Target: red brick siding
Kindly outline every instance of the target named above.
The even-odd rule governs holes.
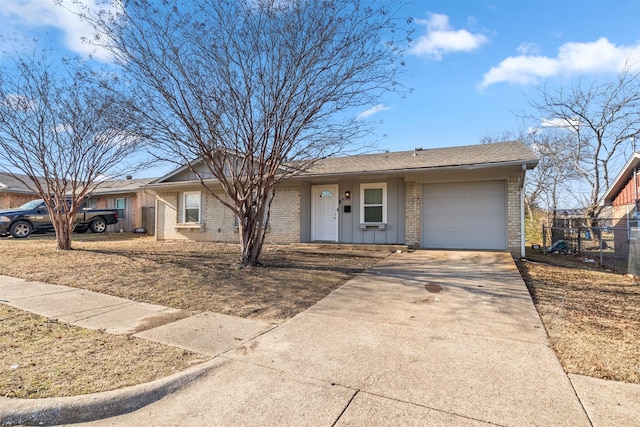
[[[9,209],[18,207],[29,201],[39,198],[35,195],[22,194],[8,193],[0,193],[0,209]]]

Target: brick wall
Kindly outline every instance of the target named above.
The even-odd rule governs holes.
[[[630,252],[630,248],[629,233],[627,229],[629,225],[627,218],[629,214],[633,215],[634,210],[633,207],[624,205],[619,205],[617,206],[613,206],[612,210],[614,242],[614,250],[615,256],[620,258],[627,257]]]
[[[421,226],[422,222],[421,213],[421,184],[415,180],[411,182],[405,182],[405,244],[416,248],[421,246]]]
[[[197,241],[212,241],[236,243],[240,240],[232,211],[213,196],[203,191],[202,216],[202,223],[201,228],[175,228],[178,221],[178,201],[181,193],[158,193],[158,198],[156,234],[158,240],[187,239]],[[272,204],[269,228],[264,242],[273,243],[287,243],[298,242],[300,238],[300,190],[298,186],[278,187]],[[231,200],[220,190],[215,193],[224,200]]]
[[[178,193],[159,193],[157,196],[157,205],[156,214],[157,218],[156,229],[156,239],[161,240],[165,240],[180,239],[184,237],[177,234],[174,227],[177,222],[177,209]]]
[[[27,202],[39,198],[38,195],[21,194],[9,193],[0,193],[0,209],[8,209],[15,208],[21,206]]]
[[[278,187],[271,207],[270,224],[269,230],[264,241],[272,243],[291,243],[300,241],[300,220],[301,212],[300,203],[301,195],[299,186],[290,186],[286,187]]]
[[[522,256],[521,251],[522,236],[521,219],[521,190],[523,177],[519,175],[510,176],[507,183],[507,243],[508,249],[514,257],[518,257]]]

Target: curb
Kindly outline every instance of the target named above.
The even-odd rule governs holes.
[[[56,398],[34,399],[22,399],[0,398],[0,426],[26,425],[33,426],[68,424],[87,422],[119,415],[134,411],[173,393],[209,372],[213,367],[220,364],[220,360],[213,359],[178,373],[150,382],[121,389],[84,395]]]

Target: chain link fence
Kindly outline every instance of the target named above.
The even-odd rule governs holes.
[[[567,227],[561,225],[552,227],[543,226],[543,247],[546,252],[559,252],[574,253],[586,258],[591,259],[622,273],[640,276],[640,221],[623,218],[619,219],[591,220],[593,226],[586,226],[586,221]]]

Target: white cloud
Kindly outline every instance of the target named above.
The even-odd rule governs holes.
[[[363,120],[377,113],[383,111],[391,109],[389,107],[384,105],[385,104],[378,104],[360,113],[357,117],[358,120]]]
[[[425,26],[427,30],[426,34],[422,35],[415,40],[413,45],[409,50],[410,53],[436,60],[441,60],[444,54],[452,52],[469,52],[477,49],[490,40],[483,34],[478,33],[474,34],[466,30],[456,30],[451,27],[449,21],[449,17],[445,15],[432,13],[427,20],[416,19],[416,24]]]
[[[572,119],[568,118],[551,118],[553,119],[541,118],[541,127],[554,128],[568,129],[570,130],[579,128],[581,123],[579,118]]]
[[[628,61],[637,66],[640,65],[640,43],[632,46],[617,46],[605,38],[601,38],[596,41],[587,43],[569,42],[559,47],[557,57],[550,57],[533,54],[528,45],[523,45],[518,49],[520,55],[506,58],[498,65],[491,68],[483,77],[480,87],[485,88],[493,84],[504,82],[526,85],[527,84],[534,84],[541,78],[546,78],[563,74],[572,75],[587,73],[620,72]]]
[[[62,32],[62,42],[67,49],[84,57],[93,54],[96,59],[107,62],[110,57],[108,53],[84,42],[83,38],[91,39],[94,33],[92,26],[86,21],[77,16],[74,12],[78,12],[78,6],[69,1],[64,1],[61,6],[58,1],[48,0],[19,0],[3,2],[0,12],[0,19],[3,23],[5,34],[14,33],[18,34],[22,33],[31,36],[41,31],[56,30]],[[91,9],[105,6],[100,0],[83,0],[83,5]]]
[[[2,100],[3,104],[9,108],[18,111],[26,112],[26,111],[34,109],[37,107],[37,103],[32,99],[22,95],[16,94],[10,94]]]
[[[518,46],[517,50],[520,55],[535,55],[539,53],[540,51],[540,46],[535,43],[524,43],[519,46]]]

